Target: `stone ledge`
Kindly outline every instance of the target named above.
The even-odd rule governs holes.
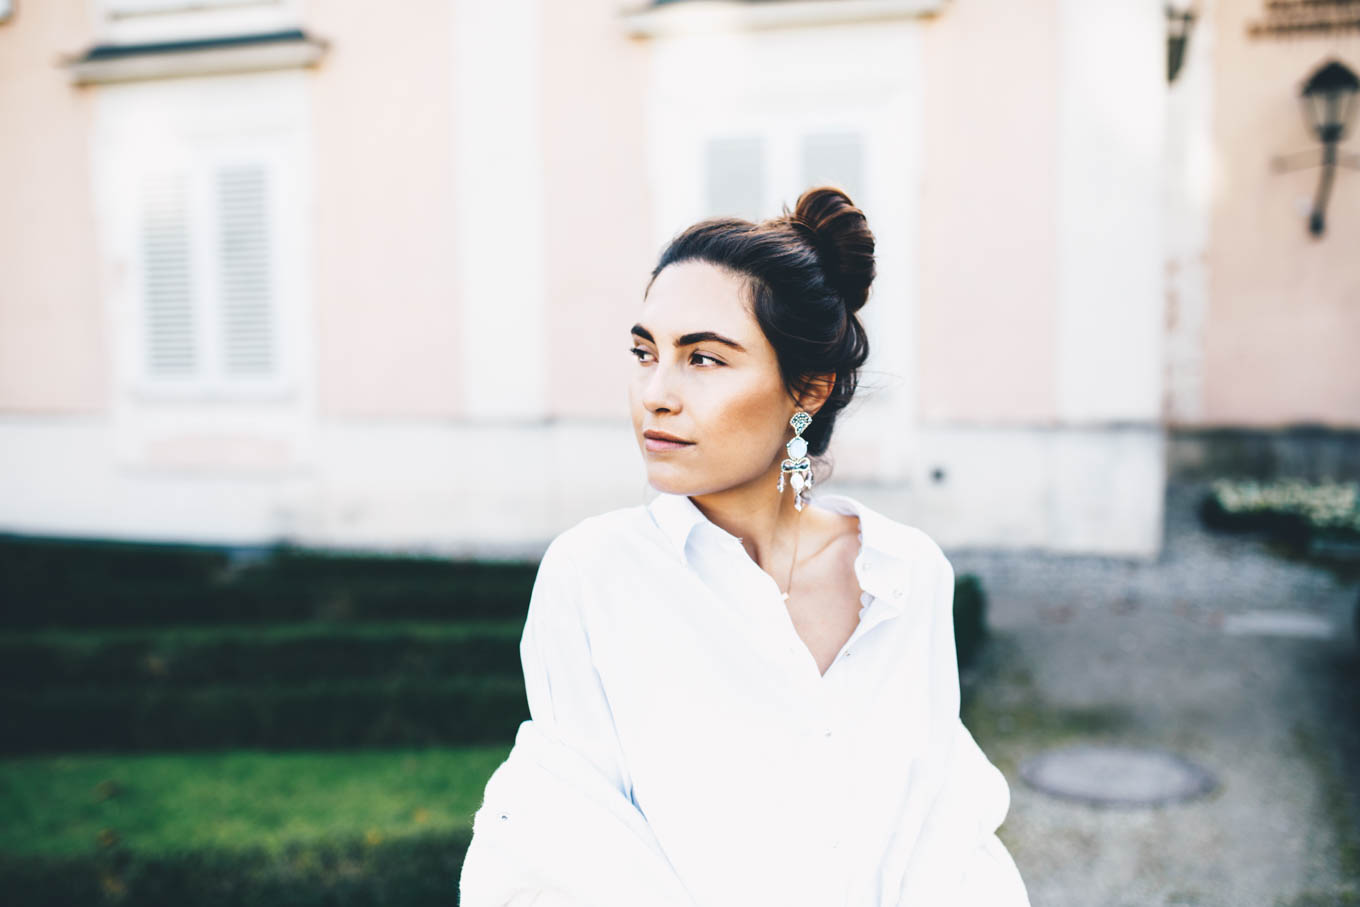
[[[124,45],[96,45],[81,55],[63,61],[74,84],[92,84],[268,70],[308,66],[318,61],[327,47],[326,42],[308,36],[299,29],[277,32],[183,41]]]
[[[626,10],[619,14],[620,20],[631,37],[654,37],[714,31],[734,31],[861,22],[886,19],[923,17],[937,14],[948,0],[766,0],[762,2],[744,2],[740,0],[672,0]]]

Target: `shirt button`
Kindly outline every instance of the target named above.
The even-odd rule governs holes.
[[[900,587],[894,588],[892,593],[895,598],[901,598],[904,594],[904,590]]]
[[[830,738],[832,735],[832,729],[826,729],[823,734],[824,738]]]

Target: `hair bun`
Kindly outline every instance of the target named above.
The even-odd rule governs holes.
[[[824,185],[807,189],[798,198],[791,220],[810,228],[827,280],[837,289],[850,312],[856,312],[866,303],[870,286],[875,276],[875,241],[864,214],[851,200],[846,192],[834,186]]]

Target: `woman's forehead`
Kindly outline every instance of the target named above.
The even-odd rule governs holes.
[[[702,262],[686,262],[667,266],[653,281],[643,305],[641,323],[655,335],[660,332],[677,334],[709,330],[730,334],[741,333],[743,342],[753,332],[759,333],[758,326],[746,302],[745,281],[736,273]]]

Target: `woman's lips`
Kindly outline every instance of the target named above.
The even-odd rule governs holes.
[[[658,438],[644,437],[646,449],[650,451],[667,451],[685,448],[693,446],[693,442],[679,442]]]

